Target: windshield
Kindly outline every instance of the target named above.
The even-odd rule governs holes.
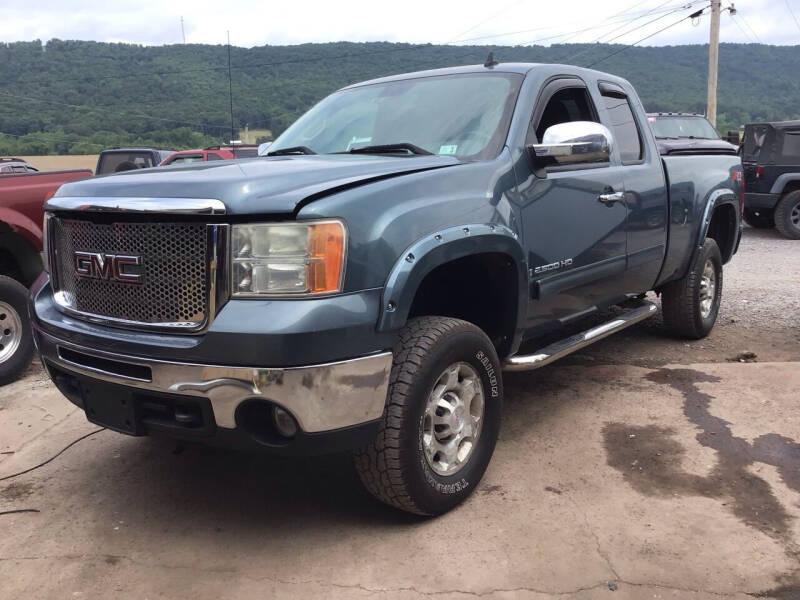
[[[647,117],[656,138],[686,138],[709,139],[719,139],[719,135],[709,122],[703,117]]]
[[[165,164],[187,163],[198,162],[203,162],[203,155],[181,155],[169,160]]]
[[[105,154],[101,154],[100,163],[96,174],[105,174],[129,170],[153,167],[154,166],[151,153],[147,152],[110,152]]]
[[[296,147],[305,147],[316,153],[341,153],[369,146],[408,143],[434,154],[476,158],[492,158],[498,155],[504,143],[522,76],[502,72],[429,77],[373,84],[340,91],[325,98],[285,131],[269,148],[269,152]]]

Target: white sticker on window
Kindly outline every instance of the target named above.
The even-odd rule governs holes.
[[[344,150],[348,152],[352,149],[354,145],[367,143],[371,142],[372,138],[370,137],[360,137],[353,136],[347,145],[346,150]]]
[[[454,144],[452,145],[441,145],[438,154],[455,155],[457,151],[458,146]]]

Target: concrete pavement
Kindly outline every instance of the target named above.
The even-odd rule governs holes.
[[[800,363],[666,365],[655,369],[621,365],[553,365],[534,373],[508,374],[502,436],[483,484],[466,504],[440,519],[424,520],[387,509],[363,492],[346,456],[300,459],[257,457],[216,449],[128,437],[105,431],[86,439],[40,470],[0,483],[0,511],[31,508],[41,512],[0,515],[0,598],[9,598],[415,598],[745,598],[757,594],[788,599],[800,593],[798,554],[800,503]],[[2,389],[0,396],[0,453],[0,477],[21,470],[49,457],[77,437],[94,429],[34,368],[26,378]]]

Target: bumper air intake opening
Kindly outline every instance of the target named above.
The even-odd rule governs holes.
[[[147,366],[113,360],[87,354],[62,347],[58,347],[58,352],[61,359],[70,363],[90,369],[118,376],[147,382],[152,381],[152,370]]]

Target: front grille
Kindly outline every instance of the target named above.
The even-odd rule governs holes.
[[[133,222],[99,223],[86,220],[52,217],[49,223],[56,298],[60,305],[72,311],[88,316],[147,326],[199,328],[207,321],[209,308],[209,266],[213,258],[209,255],[207,225],[200,223],[139,223]],[[76,274],[75,252],[102,253],[106,255],[132,255],[141,257],[140,280],[135,283],[100,277],[87,277]]]

